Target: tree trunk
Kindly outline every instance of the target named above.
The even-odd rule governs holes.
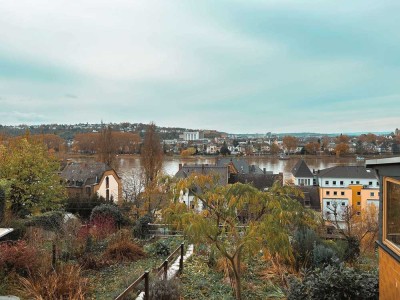
[[[231,259],[230,260],[234,274],[235,284],[235,298],[236,300],[240,300],[242,299],[241,292],[241,282],[240,265],[241,251],[239,251],[236,256],[235,256]]]

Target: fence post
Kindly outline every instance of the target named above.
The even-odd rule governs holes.
[[[168,264],[168,260],[167,258],[164,262],[164,280],[167,280]]]
[[[149,300],[149,271],[145,271],[145,277],[144,275],[145,285],[145,289],[144,300]]]
[[[184,243],[185,242],[181,243],[180,250],[180,257],[179,268],[181,274],[183,271],[183,265],[184,249]]]
[[[55,268],[56,266],[56,245],[54,242],[52,245],[52,267]]]

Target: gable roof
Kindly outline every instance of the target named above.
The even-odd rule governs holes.
[[[301,159],[302,160],[299,160],[293,168],[292,171],[293,176],[296,177],[300,177],[304,178],[304,177],[308,178],[309,177],[313,178],[313,174],[310,170],[305,161]]]
[[[67,185],[72,186],[92,185],[99,183],[100,180],[105,172],[113,169],[104,163],[95,162],[93,163],[72,163],[67,165],[63,170],[60,175],[63,179],[67,181]]]
[[[245,174],[251,174],[249,173],[256,174],[263,174],[263,172],[258,166],[254,165],[249,165],[249,164],[245,159],[231,158],[218,158],[216,164],[218,166],[226,166],[230,164],[233,164],[234,168],[236,169],[238,173]]]
[[[228,184],[228,166],[216,166],[203,164],[199,165],[197,164],[193,164],[195,165],[183,165],[181,169],[175,174],[175,177],[180,178],[187,178],[190,174],[194,173],[206,175],[218,175],[219,177],[219,184],[224,185]]]
[[[372,169],[367,169],[366,167],[362,166],[334,166],[336,167],[326,168],[328,169],[319,170],[317,174],[319,176],[317,177],[330,178],[347,178],[370,179],[377,179],[376,172]]]

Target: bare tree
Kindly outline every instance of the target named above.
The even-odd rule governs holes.
[[[379,229],[378,222],[378,210],[373,204],[369,204],[365,209],[361,210],[355,209],[349,205],[345,206],[340,209],[338,202],[334,201],[329,207],[328,205],[329,213],[326,218],[333,223],[337,231],[348,243],[354,247],[354,253],[349,253],[350,257],[350,260],[354,258],[353,255],[357,255],[360,251],[364,252],[373,249]],[[330,218],[331,214],[334,218]]]
[[[132,170],[132,171],[128,172],[123,175],[124,180],[123,189],[124,200],[127,202],[131,202],[136,204],[139,200],[140,194],[144,191],[145,185],[145,179],[143,173]]]
[[[147,127],[143,143],[141,150],[141,155],[140,157],[141,165],[145,178],[145,183],[146,187],[150,186],[157,177],[161,170],[163,161],[163,151],[159,136],[156,131],[156,126],[154,123],[150,123]]]

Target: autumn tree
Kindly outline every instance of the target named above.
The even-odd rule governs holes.
[[[66,150],[65,140],[59,136],[54,134],[38,134],[36,135],[32,135],[31,138],[36,141],[41,142],[45,144],[48,150],[56,152],[65,152]]]
[[[283,139],[283,143],[289,154],[295,152],[297,148],[298,144],[298,139],[296,137],[292,136],[285,136]]]
[[[278,154],[280,152],[280,148],[279,147],[276,143],[272,143],[270,149],[271,154]]]
[[[148,186],[155,180],[157,176],[160,172],[162,167],[163,159],[163,151],[159,136],[156,131],[156,126],[154,123],[150,123],[146,128],[146,131],[141,149],[141,153],[140,158],[141,165],[145,178],[145,185]]]
[[[181,151],[181,156],[186,157],[191,156],[195,154],[196,154],[196,148],[192,147],[190,147]]]
[[[178,182],[175,188],[176,194],[175,201],[164,212],[165,220],[184,230],[187,235],[195,242],[209,245],[216,248],[219,254],[226,259],[231,270],[230,274],[234,287],[236,299],[242,299],[241,290],[242,264],[244,259],[253,255],[261,250],[266,254],[273,256],[277,255],[288,260],[293,259],[289,238],[290,233],[300,224],[307,224],[307,214],[296,200],[292,200],[292,196],[298,196],[300,192],[294,188],[277,184],[264,193],[249,185],[239,183],[224,186],[218,185],[218,176],[192,174],[187,178]],[[190,190],[195,196],[194,202],[196,207],[199,202],[206,209],[199,213],[179,201],[181,190]]]
[[[73,148],[72,150],[76,152],[80,152],[85,153],[92,154],[96,153],[98,147],[99,133],[81,133],[76,135],[75,134]]]
[[[114,167],[115,157],[115,148],[113,136],[111,127],[107,126],[106,128],[103,128],[98,137],[97,146],[97,150],[98,160],[108,165],[109,166]]]
[[[65,197],[65,189],[60,182],[60,177],[56,174],[59,169],[59,164],[55,157],[51,156],[44,145],[27,138],[21,138],[10,143],[8,147],[0,146],[0,178],[7,182],[8,188],[7,200],[10,204],[11,210],[14,215],[24,216],[31,213],[42,211],[47,211],[56,208]]]
[[[335,150],[336,156],[338,156],[338,157],[342,155],[343,154],[347,154],[349,151],[349,145],[346,143],[340,143],[336,145]]]
[[[305,149],[308,154],[315,154],[319,151],[320,147],[320,144],[317,142],[310,142],[305,145]]]

